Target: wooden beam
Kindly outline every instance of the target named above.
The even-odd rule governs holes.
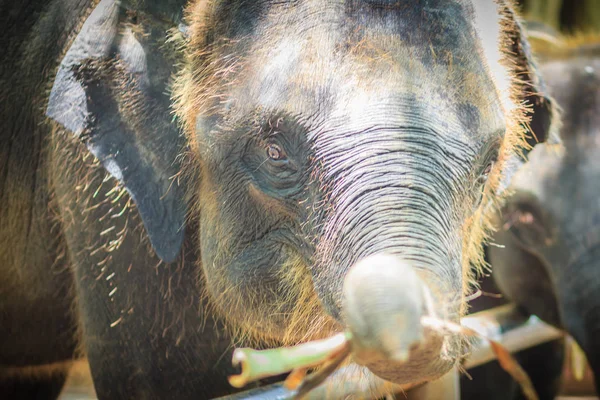
[[[564,333],[546,324],[534,316],[528,317],[520,313],[515,306],[510,304],[464,317],[461,323],[487,337],[500,343],[512,353],[562,337]],[[396,386],[365,372],[365,370],[357,366],[348,366],[339,370],[328,379],[325,384],[318,387],[306,397],[307,399],[344,398],[351,396],[355,398],[361,398],[382,397]],[[440,398],[446,400],[459,400],[458,385],[454,380],[459,376],[455,369],[439,381],[429,383],[421,388],[414,389],[408,393],[408,399],[413,400],[429,398]],[[280,383],[221,398],[219,400],[284,400],[293,398],[294,393],[283,388]],[[495,356],[486,340],[477,340],[474,345],[471,355],[463,365],[467,368],[473,368],[493,360]],[[443,393],[445,397],[412,397],[434,392]]]

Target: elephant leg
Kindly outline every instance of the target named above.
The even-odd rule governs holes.
[[[4,378],[0,378],[0,399],[39,400],[50,400],[57,399],[62,390],[68,374],[68,369],[55,371],[45,376],[11,376]]]
[[[480,399],[495,400],[501,400],[514,399],[518,391],[518,387],[515,381],[502,368],[497,361],[492,361],[483,365],[473,368],[468,371],[469,376],[463,375],[461,379],[460,387],[461,391],[461,400],[476,400]]]
[[[562,373],[565,355],[565,343],[563,338],[544,343],[520,352],[516,356],[518,362],[523,368],[530,378],[540,400],[554,400],[559,393]],[[519,389],[516,399],[520,400],[526,398]]]
[[[120,248],[112,250],[109,258],[105,260],[106,255],[88,254],[84,247],[94,242],[94,238],[80,242],[90,232],[101,232],[95,227],[83,226],[75,228],[73,234],[67,235],[77,278],[76,291],[83,336],[82,340],[99,400],[176,398],[181,399],[206,399],[226,394],[230,388],[226,379],[227,375],[232,373],[230,341],[209,315],[205,314],[198,286],[198,269],[194,260],[184,263],[163,264],[148,252],[148,248],[136,240],[138,235],[126,233]],[[131,216],[130,222],[134,223],[136,216]]]
[[[138,213],[130,204],[126,193],[122,193],[113,180],[105,180],[105,172],[92,161],[82,161],[80,144],[75,142],[60,146],[53,156],[53,172],[60,212],[69,254],[74,269],[76,302],[82,333],[82,343],[99,400],[176,398],[196,400],[215,397],[228,393],[230,387],[226,378],[235,371],[231,366],[231,340],[208,312],[201,295],[200,272],[196,255],[188,242],[185,251],[177,262],[166,264],[161,262],[149,246]]]
[[[554,400],[560,390],[561,376],[564,359],[564,340],[560,339],[533,347],[515,354],[516,359],[530,378],[540,400]],[[517,400],[525,400],[524,396],[518,385],[507,372],[502,369],[496,360],[472,369],[468,371],[471,379],[465,376],[461,377],[461,400],[473,400],[477,399],[502,400],[510,399]]]

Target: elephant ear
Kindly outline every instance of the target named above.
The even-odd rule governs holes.
[[[185,184],[176,178],[181,174],[177,156],[184,150],[185,142],[171,113],[168,86],[176,60],[167,34],[178,24],[182,11],[182,1],[131,1],[101,0],[90,14],[60,64],[50,95],[46,114],[82,141],[108,172],[124,186],[137,206],[151,243],[158,256],[166,262],[171,262],[178,256],[183,241],[186,213]]]
[[[517,150],[511,158],[504,165],[503,177],[498,188],[499,193],[503,192],[510,184],[512,178],[516,172],[525,162],[530,150],[539,143],[545,142],[549,144],[559,144],[560,111],[551,97],[547,89],[543,79],[537,68],[533,53],[529,44],[525,27],[514,10],[510,0],[506,0],[501,3],[501,9],[504,19],[504,31],[508,37],[505,52],[509,57],[513,68],[514,78],[519,92],[518,96],[528,107],[526,118],[530,121],[525,128],[527,130],[525,147]]]
[[[525,27],[511,6],[506,4],[503,11],[506,21],[506,31],[508,35],[508,47],[506,51],[512,59],[514,72],[525,103],[530,106],[528,113],[530,119],[529,128],[529,135],[527,135],[527,143],[531,147],[541,142],[560,143],[558,132],[559,118],[559,113],[554,101],[551,97],[536,64],[532,50],[528,40],[528,33]]]

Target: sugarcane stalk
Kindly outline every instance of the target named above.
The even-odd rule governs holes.
[[[240,388],[253,381],[286,373],[292,371],[283,386],[276,388],[284,398],[296,398],[306,396],[313,398],[315,388],[321,395],[332,388],[320,386],[327,378],[330,383],[338,382],[335,371],[351,352],[352,337],[350,333],[340,333],[330,338],[301,344],[296,346],[268,350],[238,349],[233,354],[233,365],[241,365],[242,370],[239,375],[232,376],[228,379],[233,387]],[[465,318],[461,324],[428,316],[422,317],[421,324],[437,331],[479,338],[487,342],[490,349],[503,367],[520,384],[527,399],[537,400],[537,396],[529,378],[503,344],[491,339],[488,335],[493,331],[483,326],[477,327],[473,320],[486,323],[483,313],[477,317]],[[359,387],[356,382],[341,378],[343,382],[350,384],[349,388],[335,387],[334,392],[343,389],[355,394]],[[514,310],[514,306],[505,306],[494,312],[499,315],[510,315]],[[382,389],[394,391],[395,385],[383,382]],[[548,340],[560,334],[548,327]],[[323,367],[310,375],[305,375],[308,369],[317,366]],[[523,323],[528,319],[523,316]]]
[[[347,333],[340,333],[329,338],[301,344],[296,346],[265,350],[256,350],[248,348],[242,348],[234,350],[232,361],[234,366],[241,366],[241,374],[229,377],[230,384],[236,388],[240,388],[251,382],[261,379],[278,375],[298,369],[304,369],[317,366],[337,357],[342,353],[349,353],[351,335]]]

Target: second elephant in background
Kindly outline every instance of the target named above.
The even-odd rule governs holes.
[[[512,192],[498,218],[498,231],[492,241],[502,246],[489,247],[489,255],[495,281],[505,296],[531,313],[571,334],[584,351],[595,376],[596,388],[600,385],[600,262],[600,35],[575,38],[550,38],[546,35],[544,39],[534,39],[533,43],[542,62],[540,68],[551,93],[563,110],[563,123],[560,133],[563,146],[541,144],[531,151],[528,162],[516,173],[510,188]]]

